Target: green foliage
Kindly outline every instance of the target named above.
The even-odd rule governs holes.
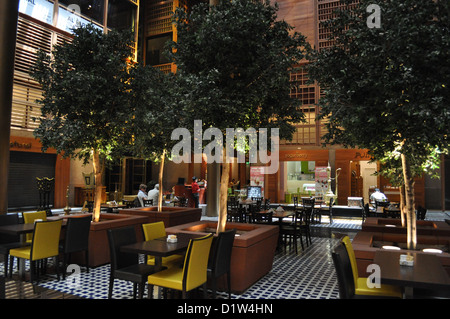
[[[371,12],[366,12],[367,5],[375,3],[370,0],[362,0],[353,9],[350,0],[341,1],[343,8],[337,14],[335,19],[327,22],[326,26],[330,28],[331,36],[336,42],[332,48],[313,53],[310,58],[313,62],[308,70],[311,78],[317,81],[324,90],[325,96],[320,102],[321,110],[320,118],[330,120],[327,124],[328,132],[325,136],[326,143],[341,144],[348,147],[368,148],[375,159],[389,161],[395,158],[388,166],[394,166],[400,162],[395,154],[404,154],[413,166],[416,173],[422,172],[425,167],[434,168],[439,161],[439,154],[447,152],[449,140],[450,118],[450,90],[450,2],[446,0],[427,1],[407,0],[375,1],[381,9],[381,28],[369,28],[366,22]]]
[[[98,150],[102,158],[111,159],[120,157],[130,142],[132,137],[131,124],[133,113],[133,108],[130,92],[130,71],[134,68],[131,63],[133,39],[130,32],[121,32],[111,31],[106,35],[91,25],[74,29],[74,38],[72,42],[57,45],[50,56],[43,52],[39,52],[37,61],[30,73],[42,86],[44,96],[38,101],[42,106],[42,114],[39,127],[35,130],[34,135],[41,140],[44,150],[50,147],[54,148],[65,156],[73,156],[82,159],[85,163],[89,161],[92,150]]]
[[[291,139],[295,129],[293,124],[303,121],[303,115],[298,107],[298,101],[289,97],[290,87],[289,72],[304,56],[304,48],[308,45],[304,37],[296,32],[285,21],[277,21],[277,8],[270,5],[269,0],[265,2],[242,0],[222,1],[216,6],[201,4],[195,6],[190,13],[177,9],[174,18],[178,32],[177,42],[171,44],[169,54],[177,66],[177,75],[183,98],[179,106],[186,128],[193,127],[193,120],[202,120],[205,127],[217,127],[225,133],[225,128],[280,128],[280,138]]]
[[[154,161],[159,161],[164,151],[166,151],[166,155],[170,156],[170,150],[178,140],[171,141],[171,137],[172,131],[181,125],[179,122],[180,114],[177,103],[180,99],[177,89],[177,80],[172,73],[166,74],[158,69],[151,66],[137,66],[133,72],[132,91],[133,104],[135,108],[134,132],[135,136],[134,140],[133,153],[137,156],[143,158],[148,158]]]

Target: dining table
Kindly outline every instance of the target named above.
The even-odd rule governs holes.
[[[413,257],[413,266],[400,264],[400,255],[405,255],[405,252],[385,250],[378,250],[375,254],[373,264],[380,266],[380,280],[382,284],[386,284],[404,287],[404,299],[410,299],[414,297],[414,288],[438,291],[450,291],[450,278],[437,255],[432,253],[418,252],[409,252]]]
[[[170,242],[167,240],[168,236],[158,238],[151,240],[146,241],[142,241],[131,244],[121,246],[120,250],[123,252],[133,253],[146,255],[150,255],[155,257],[155,271],[159,271],[163,269],[162,262],[162,257],[166,257],[171,255],[183,253],[188,247],[190,240],[204,236],[204,234],[186,233],[176,233],[177,238],[176,242]]]

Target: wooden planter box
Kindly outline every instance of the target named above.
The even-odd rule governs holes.
[[[142,241],[143,239],[142,224],[147,222],[147,219],[143,216],[136,216],[121,214],[115,214],[101,213],[100,222],[91,222],[91,226],[89,236],[89,267],[96,267],[105,264],[110,263],[110,253],[107,232],[108,229],[125,227],[128,226],[134,226],[136,230],[137,240]],[[70,262],[73,263],[77,263],[81,265],[85,265],[84,253],[74,253]],[[62,217],[67,218],[79,216],[80,215],[71,215],[67,216]]]
[[[175,207],[169,207],[163,206],[163,212],[157,212],[157,206],[152,206],[150,207],[144,207],[125,209],[119,211],[119,215],[124,214],[138,216],[145,216],[147,219],[147,223],[162,221],[164,222],[165,227],[170,227],[174,226],[188,223],[200,220],[202,215],[202,210],[199,208]]]
[[[406,227],[402,227],[400,219],[388,218],[384,218],[368,217],[362,225],[362,231],[374,232],[391,233],[406,234],[407,232]],[[450,236],[450,225],[443,221],[435,221],[418,220],[416,221],[417,235],[443,236]]]
[[[367,277],[367,266],[373,263],[374,255],[377,250],[382,249],[380,246],[384,244],[388,245],[392,243],[396,243],[406,247],[406,235],[404,234],[388,232],[375,232],[361,231],[353,238],[352,245],[356,255],[359,276],[363,277]],[[429,247],[432,248],[446,249],[447,250],[440,254],[436,254],[441,261],[446,271],[450,276],[450,256],[449,252],[450,242],[450,237],[446,236],[430,235],[417,235],[417,246],[418,250]],[[405,249],[399,250],[404,253],[409,251]]]
[[[241,294],[271,270],[277,244],[279,228],[278,226],[251,224],[235,223],[227,223],[226,229],[236,229],[237,233],[233,246],[231,260],[231,289],[234,293]],[[191,223],[168,228],[166,230],[168,234],[200,232],[207,234],[211,229],[215,231],[217,222],[199,221]],[[225,278],[218,281],[218,289],[223,289],[227,288]]]

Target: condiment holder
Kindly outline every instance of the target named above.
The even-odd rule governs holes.
[[[167,242],[172,243],[176,243],[177,241],[177,236],[175,235],[168,235],[167,238]]]
[[[401,254],[400,257],[400,265],[409,266],[413,266],[414,264],[414,257],[412,255],[408,254]]]

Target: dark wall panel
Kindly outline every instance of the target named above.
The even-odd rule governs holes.
[[[46,177],[51,178],[55,177],[55,172],[56,154],[49,154],[25,152],[10,151],[10,166],[8,180],[8,209],[11,210],[16,209],[37,208],[39,205],[39,192],[37,186],[36,178]],[[54,198],[54,192],[52,191],[50,195],[50,205],[53,206]]]

